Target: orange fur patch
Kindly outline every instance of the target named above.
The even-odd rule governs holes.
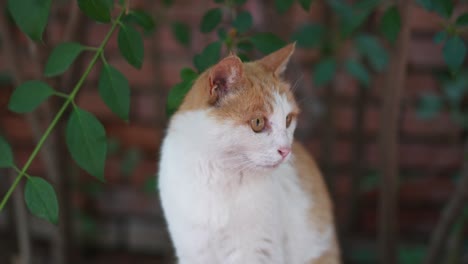
[[[226,63],[232,63],[232,55],[206,71],[197,79],[192,88],[186,96],[178,112],[207,109],[212,109],[212,115],[220,120],[224,120],[228,119],[240,124],[247,124],[252,117],[261,116],[267,117],[272,114],[275,92],[285,96],[293,106],[293,117],[299,113],[299,109],[292,93],[290,89],[290,85],[284,82],[278,75],[278,70],[274,67],[284,67],[284,62],[279,59],[273,59],[273,54],[255,62],[243,63],[240,70],[232,71],[236,74],[241,73],[241,76],[233,76],[240,79],[230,83],[227,92],[223,92],[220,98],[213,89],[212,72],[222,76],[224,71],[225,79],[229,79],[230,69],[226,69]],[[279,54],[284,57],[283,60],[288,60],[291,52],[287,53],[280,49]],[[274,64],[268,66],[266,64],[265,59]]]

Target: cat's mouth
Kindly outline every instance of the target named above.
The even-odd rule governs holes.
[[[279,167],[285,160],[283,159],[280,160],[272,164],[260,165],[262,167],[268,169],[275,169]]]

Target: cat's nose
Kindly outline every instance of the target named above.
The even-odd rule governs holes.
[[[278,153],[283,157],[281,158],[286,158],[291,151],[291,148],[287,147],[282,147],[278,149]]]

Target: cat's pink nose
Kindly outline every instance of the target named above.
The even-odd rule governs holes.
[[[283,157],[281,158],[286,158],[291,151],[291,148],[287,147],[282,147],[278,149],[278,153]]]

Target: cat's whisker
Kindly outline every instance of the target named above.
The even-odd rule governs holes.
[[[290,90],[291,88],[291,92],[295,93],[298,87],[299,87],[298,83],[303,81],[304,75],[305,74],[301,73],[294,82],[295,83],[291,86]]]

